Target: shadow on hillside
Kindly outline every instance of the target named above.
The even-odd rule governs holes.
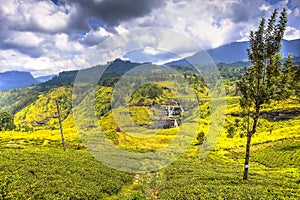
[[[275,121],[280,121],[289,120],[294,118],[298,116],[300,116],[300,109],[289,109],[287,110],[280,110],[266,111],[262,111],[261,113],[261,117],[270,121],[277,122]],[[234,113],[230,113],[231,116],[238,117],[242,117],[243,115],[242,113],[238,113],[232,112]]]
[[[300,115],[300,110],[298,109],[291,109],[289,110],[280,110],[268,111],[264,111],[261,113],[261,117],[270,121],[274,121],[274,122],[278,121],[289,120],[294,118]]]

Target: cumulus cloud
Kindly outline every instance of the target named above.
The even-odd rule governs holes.
[[[189,38],[181,34],[171,30],[159,28],[145,28],[133,30],[119,35],[117,35],[109,38],[101,43],[95,50],[87,60],[88,66],[91,66],[99,64],[105,64],[110,61],[116,58],[123,58],[135,61],[136,62],[146,62],[163,63],[163,60],[167,60],[177,58],[177,59],[186,57],[191,55],[199,51],[203,50],[199,45]]]
[[[112,36],[112,34],[104,29],[105,28],[100,27],[95,30],[93,29],[89,32],[84,35],[80,40],[80,43],[90,46],[97,45],[105,39],[110,36]]]
[[[285,35],[285,39],[290,40],[299,39],[300,35],[300,30],[293,27],[288,26],[286,29]]]
[[[0,14],[1,21],[4,25],[2,28],[11,30],[24,31],[36,31],[50,33],[54,33],[64,31],[67,27],[68,22],[70,19],[70,17],[61,6],[57,6],[49,1],[36,1],[32,0],[24,1],[19,0],[15,1],[1,1],[0,8]]]
[[[62,56],[59,52],[52,51],[50,55],[45,55],[38,58],[33,58],[27,55],[14,50],[0,50],[0,72],[8,71],[13,70],[25,71],[29,71],[35,76],[47,75],[52,74],[57,74],[58,72],[78,69],[82,68],[82,66],[90,51],[89,47],[86,52],[78,55],[66,55]]]
[[[9,1],[0,0],[0,64],[1,70],[31,70],[35,75],[42,74],[50,74],[54,72],[81,67],[90,51],[108,38],[116,34],[125,34],[136,29],[148,27],[158,27],[170,29],[176,31],[184,36],[193,40],[198,44],[207,49],[216,47],[230,42],[247,40],[250,30],[255,30],[262,16],[269,17],[276,7],[280,10],[284,7],[288,6],[288,25],[284,39],[298,39],[300,35],[300,6],[298,0],[271,1],[267,0],[228,0],[224,1],[214,0],[98,0],[20,0]],[[171,42],[165,39],[168,35],[158,36],[153,33],[152,35],[146,34],[136,38],[134,42],[139,42],[145,45],[145,49],[142,49],[140,53],[135,53],[135,57],[142,56],[151,60],[157,60],[170,59],[171,54],[159,53],[153,48],[153,44],[157,46],[166,46],[182,55],[190,55],[193,51],[186,44],[174,38]],[[118,49],[114,49],[109,46],[104,48],[111,48],[103,58],[108,61],[123,53]],[[128,42],[129,38],[124,37],[124,42]],[[166,40],[170,44],[165,44]]]
[[[133,26],[143,27],[154,26],[169,28],[179,32],[193,39],[205,48],[209,48],[216,47],[230,41],[234,41],[243,37],[243,33],[238,33],[248,27],[241,22],[239,23],[234,23],[231,19],[232,15],[231,8],[233,4],[238,4],[240,1],[225,1],[221,3],[217,1],[206,1],[204,2],[199,0],[189,1],[181,0],[183,1],[167,1],[165,6],[157,9],[147,16],[136,20],[137,21],[122,24],[128,29]]]

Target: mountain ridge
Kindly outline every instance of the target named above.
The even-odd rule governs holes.
[[[210,49],[206,51],[210,56],[212,59],[216,64],[221,63],[232,63],[240,61],[246,61],[248,60],[247,55],[247,49],[249,46],[249,41],[243,41],[241,42],[234,42],[227,44],[219,46],[220,47]],[[296,58],[300,56],[300,39],[297,39],[293,40],[283,40],[282,43],[282,48],[280,52],[285,57],[287,57],[289,52],[290,53]],[[175,65],[190,65],[190,63],[186,60],[192,60],[199,56],[204,52],[200,51],[191,56],[187,57],[186,58],[174,61],[165,63],[164,65],[170,66]]]
[[[0,73],[0,91],[8,89],[20,88],[32,85],[42,83],[40,84],[47,83],[57,84],[54,82],[66,82],[70,83],[73,82],[77,74],[77,70],[73,71],[66,71],[60,72],[60,75],[51,75],[40,77],[34,78],[30,72],[15,71],[11,71]],[[242,61],[244,62],[248,60],[247,57],[247,49],[249,46],[249,41],[244,41],[242,42],[234,42],[227,44],[219,46],[219,47],[207,50],[207,52],[216,64],[223,63],[234,63]],[[293,55],[295,62],[300,62],[300,39],[296,39],[294,40],[283,40],[282,44],[282,48],[280,53],[286,57],[290,53]],[[112,76],[121,75],[124,70],[126,71],[131,69],[135,62],[126,61],[119,60],[121,59],[117,59],[107,64],[110,66],[114,66],[118,69],[111,70],[109,66],[107,70],[106,76]],[[200,51],[189,57],[182,59],[166,63],[163,65],[170,66],[175,65],[184,66],[191,65],[187,60],[192,60],[199,55],[200,57],[203,52],[204,51]],[[121,61],[123,62],[122,65],[125,69],[121,69],[119,65]],[[67,81],[61,81],[62,77],[67,78]],[[120,70],[121,74],[117,71]]]
[[[6,72],[0,73],[0,90],[4,90],[8,89],[19,88],[28,86],[40,83],[32,76],[33,75],[29,72],[21,71],[8,71]]]
[[[54,74],[52,75],[40,76],[34,78],[40,83],[42,83],[50,80],[57,75]]]

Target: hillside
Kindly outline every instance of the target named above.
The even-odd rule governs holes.
[[[57,117],[57,110],[55,101],[58,100],[60,107],[62,118],[63,121],[71,113],[72,103],[72,87],[59,87],[50,91],[48,94],[44,95],[41,94],[36,101],[23,109],[16,114],[14,120],[17,127],[20,131],[24,130],[53,129],[58,129],[59,127]]]
[[[237,117],[231,114],[239,111],[238,97],[227,97],[228,101],[226,125],[213,151],[204,158],[199,159],[199,149],[196,138],[187,151],[173,163],[155,172],[133,174],[120,172],[107,167],[90,155],[75,128],[71,128],[72,116],[64,120],[64,129],[67,146],[66,153],[61,149],[59,129],[49,126],[45,129],[22,130],[26,132],[1,132],[0,154],[1,162],[0,182],[4,184],[2,197],[7,194],[11,197],[58,198],[66,199],[71,196],[78,199],[85,198],[88,192],[89,198],[112,199],[150,199],[155,196],[159,199],[180,199],[184,196],[188,199],[195,199],[200,196],[209,199],[221,198],[238,199],[253,199],[262,198],[267,199],[286,198],[299,199],[299,141],[299,114],[287,119],[283,118],[273,120],[271,110],[276,110],[283,114],[285,110],[300,110],[299,104],[294,100],[283,101],[279,104],[275,103],[264,109],[270,114],[263,118],[259,127],[259,133],[254,137],[249,181],[245,182],[241,178],[243,165],[245,137],[241,135],[242,130],[238,129],[234,137],[229,136],[226,127],[235,124]],[[101,117],[101,127],[106,129],[105,135],[121,148],[136,152],[146,152],[152,149],[162,148],[176,136],[178,127],[161,130],[151,137],[141,138],[134,137],[124,132],[115,132],[116,125],[111,114],[105,112]],[[54,90],[46,96],[41,96],[37,102],[20,112],[24,114],[29,112],[26,118],[30,120],[32,116],[38,117],[47,113],[32,112],[33,107],[42,111],[46,107],[45,103],[52,94],[68,93],[68,88],[59,88]],[[148,107],[144,105],[131,108],[132,119],[137,123],[144,124],[148,119]],[[104,110],[111,93],[111,88],[101,87],[98,91],[97,109]],[[204,115],[198,132],[206,132],[209,121],[209,115]],[[204,105],[202,113],[208,108]],[[141,90],[136,95],[142,94]]]
[[[162,73],[154,71],[146,77],[156,81],[139,86],[138,84],[144,81],[142,74],[124,74],[139,64],[117,59],[105,66],[97,66],[83,70],[83,75],[74,90],[74,81],[79,71],[62,72],[48,82],[24,88],[13,89],[0,92],[1,98],[1,107],[6,110],[13,110],[16,129],[12,131],[2,131],[0,135],[0,182],[2,186],[0,190],[0,199],[114,199],[196,199],[200,196],[207,199],[299,199],[299,141],[300,103],[295,97],[282,101],[273,101],[263,106],[257,134],[252,138],[251,168],[248,182],[242,181],[242,175],[245,144],[246,140],[239,101],[239,96],[235,96],[234,82],[244,73],[248,66],[247,62],[225,63],[217,64],[226,87],[227,97],[210,98],[210,92],[200,75],[191,67],[173,66],[179,73]],[[201,157],[203,144],[211,139],[210,135],[217,130],[208,128],[213,124],[212,116],[220,107],[211,107],[214,101],[226,103],[226,120],[214,147],[206,156]],[[124,163],[138,163],[132,167],[144,166],[151,170],[156,160],[175,159],[169,164],[160,166],[158,170],[145,173],[128,173],[117,170],[101,160],[102,155],[108,155],[113,164],[124,167]],[[130,153],[148,155],[170,146],[174,145],[166,157],[149,157],[143,160],[135,160]],[[65,153],[62,148],[55,100],[58,100],[61,109],[63,130],[67,148]],[[91,88],[92,81],[104,67],[108,68],[95,88]],[[113,159],[116,155],[110,151],[109,147],[115,147],[127,153],[117,159]],[[116,90],[116,86],[126,88],[120,91]],[[137,88],[130,94],[130,88]],[[215,124],[224,123],[217,120]],[[104,135],[105,143],[101,140]],[[179,149],[180,155],[176,154]]]
[[[7,111],[14,114],[16,113],[25,107],[36,101],[41,94],[46,94],[53,89],[62,86],[72,86],[76,78],[78,71],[74,70],[75,71],[65,71],[61,72],[56,76],[49,80],[45,82],[34,85],[29,87],[21,88],[9,89],[4,91],[0,91],[0,111]],[[90,80],[97,80],[97,77],[92,77],[97,75],[101,71],[106,67],[106,70],[99,82],[100,85],[111,86],[117,81],[120,76],[138,64],[136,63],[132,63],[129,61],[124,61],[117,59],[107,65],[101,65],[81,70],[86,75],[84,79],[87,83]],[[34,82],[37,83],[37,81]]]

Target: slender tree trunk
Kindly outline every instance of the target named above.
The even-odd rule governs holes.
[[[247,137],[246,151],[245,158],[244,169],[244,173],[243,180],[247,180],[248,176],[249,165],[250,151],[251,139],[252,135],[248,134]]]
[[[58,100],[56,100],[56,104],[57,108],[58,116],[57,116],[59,121],[60,129],[62,143],[64,150],[65,152],[66,150],[66,146],[64,138],[63,128],[61,119],[61,115],[59,105]]]
[[[248,130],[247,137],[246,151],[245,158],[244,169],[244,173],[243,180],[247,180],[248,176],[248,173],[250,166],[249,167],[250,152],[251,141],[252,135],[256,133],[257,123],[258,125],[259,113],[259,107],[257,107],[257,108],[254,119],[253,118],[253,123],[252,130],[249,132]]]

